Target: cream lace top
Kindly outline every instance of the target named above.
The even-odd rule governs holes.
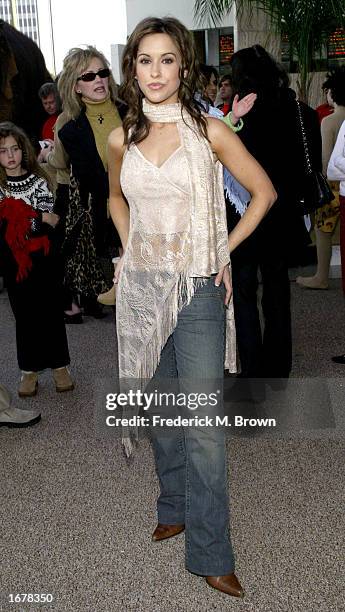
[[[191,128],[183,122],[180,106],[176,104],[160,107],[158,116],[151,113],[151,105],[143,107],[150,120],[177,122],[181,145],[159,168],[147,160],[136,145],[130,145],[124,156],[121,173],[121,186],[130,208],[130,228],[126,252],[118,287],[116,304],[120,378],[148,379],[152,377],[158,364],[161,351],[176,325],[178,313],[184,305],[190,302],[198,285],[229,262],[225,208],[223,193],[222,168],[220,162],[215,162],[208,142],[197,134],[193,123]],[[236,347],[232,301],[227,311],[227,334],[225,366],[232,372],[236,371]]]

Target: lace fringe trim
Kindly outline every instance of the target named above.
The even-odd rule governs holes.
[[[162,350],[171,334],[176,327],[178,315],[182,308],[190,303],[197,289],[205,284],[209,278],[199,278],[189,277],[185,272],[180,274],[178,280],[173,288],[164,305],[160,314],[160,320],[153,332],[152,336],[146,346],[142,355],[138,360],[137,378],[143,380],[148,380],[153,377],[159,363]],[[133,445],[132,438],[138,441],[138,431],[136,427],[132,428],[125,427],[123,430],[122,442],[126,456],[129,458],[133,451]]]

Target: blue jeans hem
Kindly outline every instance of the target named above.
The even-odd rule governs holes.
[[[158,516],[158,523],[162,524],[173,525],[181,524],[185,524],[185,516],[183,516],[180,518],[176,518],[176,516],[170,518]]]
[[[186,569],[190,572],[197,575],[202,576],[222,576],[231,574],[235,572],[235,566],[234,564],[219,566],[221,565],[214,565],[207,568],[198,566],[200,567],[190,565],[186,563]]]

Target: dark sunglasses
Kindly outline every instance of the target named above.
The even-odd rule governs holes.
[[[109,68],[105,68],[101,69],[96,72],[88,72],[84,74],[77,78],[77,81],[83,80],[81,81],[85,82],[91,82],[95,80],[97,75],[101,78],[106,78],[110,76],[110,72]]]

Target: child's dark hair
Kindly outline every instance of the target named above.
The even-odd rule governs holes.
[[[330,90],[331,95],[334,102],[338,105],[345,106],[345,65],[336,68],[330,71],[327,75],[326,81],[322,84],[322,89],[326,89]]]
[[[50,180],[48,176],[41,167],[37,160],[35,151],[28,137],[23,130],[11,122],[8,121],[0,123],[0,147],[2,141],[8,137],[12,136],[15,140],[22,151],[22,160],[21,165],[28,173],[37,175],[37,176],[41,177],[47,181],[49,187],[51,188]],[[0,166],[0,187],[6,187],[7,181],[7,176],[4,168]]]

